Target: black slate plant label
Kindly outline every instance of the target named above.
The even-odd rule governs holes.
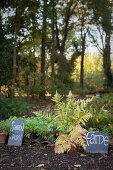
[[[87,134],[86,139],[87,144],[86,148],[86,152],[89,153],[100,153],[105,154],[103,153],[108,153],[109,139],[109,134],[105,133],[97,132],[88,131],[86,134]]]
[[[22,144],[23,137],[24,133],[25,122],[20,120],[12,120],[11,125],[9,137],[8,141],[8,145],[19,146],[23,145]]]

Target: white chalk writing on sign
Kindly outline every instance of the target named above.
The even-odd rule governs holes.
[[[22,135],[11,134],[13,135],[11,137],[10,135],[10,140],[18,141],[19,143],[20,139],[21,141]]]
[[[13,131],[17,130],[20,131],[24,131],[24,123],[21,125],[16,125],[14,120],[13,122],[12,120],[12,125],[11,130]]]
[[[87,143],[88,147],[90,145],[96,144],[100,144],[101,145],[102,144],[106,146],[108,146],[109,142],[109,140],[108,136],[105,136],[101,134],[99,135],[100,134],[95,134],[95,132],[88,132],[87,135]]]

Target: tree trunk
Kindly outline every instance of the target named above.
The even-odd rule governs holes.
[[[80,86],[83,90],[84,86],[84,62],[85,48],[85,42],[86,34],[85,32],[83,37],[82,35],[82,49],[81,60],[81,64],[80,77]]]
[[[15,31],[14,44],[14,48],[13,61],[13,67],[12,80],[12,94],[11,94],[13,98],[15,95],[15,88],[16,78],[16,74],[17,60],[17,22],[15,18]]]
[[[111,66],[110,51],[110,35],[106,35],[106,42],[105,47],[103,53],[103,63],[104,73],[106,77],[107,85],[107,86],[111,86],[112,84],[112,80],[113,82],[112,77]]]
[[[52,24],[52,45],[51,58],[51,63],[52,71],[51,76],[52,78],[51,87],[54,88],[54,79],[55,73],[54,69],[55,55],[55,20],[54,22],[55,18],[55,5],[54,0],[52,0],[52,13],[53,17]],[[52,91],[52,95],[53,97],[53,93]]]
[[[45,99],[45,56],[46,42],[46,20],[47,16],[46,15],[46,10],[47,2],[48,1],[44,0],[44,4],[43,15],[43,22],[42,35],[41,50],[41,80],[40,85],[42,88],[41,93],[40,91],[39,98],[41,99]]]
[[[31,89],[32,83],[32,76],[30,71],[29,76],[29,80],[28,78],[29,84],[28,85],[29,93],[28,102],[30,102]]]

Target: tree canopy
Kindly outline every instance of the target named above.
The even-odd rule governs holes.
[[[56,90],[63,94],[75,89],[76,82],[73,76],[75,70],[77,58],[81,57],[80,72],[79,76],[80,84],[78,87],[84,88],[86,83],[84,83],[85,68],[84,63],[86,50],[89,43],[96,46],[98,48],[103,59],[103,63],[100,63],[100,68],[103,64],[103,70],[105,77],[106,86],[112,86],[112,82],[113,80],[112,76],[111,61],[111,38],[113,31],[112,17],[113,15],[113,4],[111,0],[89,0],[55,0],[15,0],[13,1],[9,0],[5,0],[0,2],[0,34],[1,40],[0,47],[0,57],[1,61],[0,66],[0,88],[4,85],[8,88],[8,92],[10,96],[15,96],[15,90],[20,91],[32,96],[37,95],[44,99],[46,93],[54,94]],[[95,27],[97,31],[97,35],[93,30]],[[100,39],[96,38],[100,34]],[[99,45],[98,40],[102,40]]]

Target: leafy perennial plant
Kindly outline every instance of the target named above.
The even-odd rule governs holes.
[[[86,107],[89,102],[91,102],[92,99],[83,100],[79,100],[77,101],[72,97],[72,93],[70,91],[66,101],[62,101],[62,99],[61,95],[56,92],[55,96],[53,97],[53,101],[57,102],[56,103],[56,111],[55,115],[56,115],[55,119],[54,119],[57,125],[57,129],[61,132],[65,132],[65,134],[61,134],[56,140],[54,151],[59,154],[62,153],[66,152],[70,152],[76,150],[82,146],[85,150],[86,144],[86,130],[84,129],[80,126],[80,122],[83,122],[83,120],[88,120],[91,115],[87,110],[86,112]]]
[[[56,104],[55,115],[56,115],[54,119],[54,120],[56,123],[57,127],[61,132],[65,131],[69,131],[70,127],[71,126],[75,126],[80,120],[81,122],[84,116],[84,120],[86,115],[87,118],[86,119],[90,116],[92,115],[85,109],[88,103],[91,102],[92,99],[82,100],[78,100],[76,101],[72,96],[72,95],[71,91],[70,91],[66,101],[62,101],[62,99],[61,95],[57,92],[56,93],[52,99]]]

